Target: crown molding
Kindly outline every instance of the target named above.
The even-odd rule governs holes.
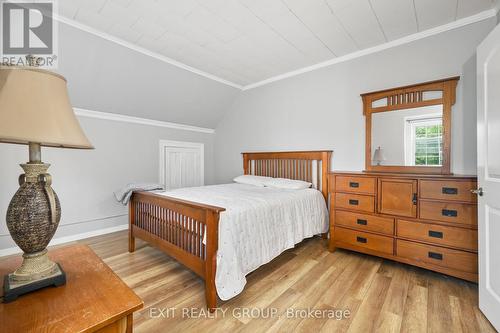
[[[109,120],[123,122],[136,124],[152,126],[167,128],[204,133],[211,134],[215,133],[214,129],[200,127],[176,123],[171,122],[167,122],[149,119],[130,116],[123,115],[119,114],[96,111],[86,109],[78,108],[74,108],[74,111],[77,116],[84,117],[106,120]]]
[[[466,17],[456,21],[440,26],[403,37],[399,39],[358,51],[339,57],[310,66],[309,66],[276,76],[251,84],[247,85],[242,88],[243,91],[249,90],[275,82],[316,70],[336,64],[344,62],[402,45],[406,44],[452,30],[488,19],[497,15],[497,9],[493,9],[484,11],[472,16]]]
[[[155,52],[146,49],[136,44],[132,43],[111,35],[105,32],[98,30],[76,21],[60,15],[54,15],[53,18],[60,22],[75,28],[89,33],[115,43],[135,51],[151,57],[177,67],[188,71],[198,75],[212,80],[232,87],[241,90],[243,86],[225,79],[190,66]]]

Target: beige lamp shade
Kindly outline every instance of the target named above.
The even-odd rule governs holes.
[[[383,149],[380,147],[378,147],[375,151],[374,153],[373,160],[374,161],[378,164],[379,164],[387,159],[386,158]]]
[[[61,76],[52,72],[37,68],[9,66],[0,66],[0,142],[20,144],[38,143],[44,146],[69,148],[92,149],[93,147],[83,132],[71,106],[67,90],[66,80]]]

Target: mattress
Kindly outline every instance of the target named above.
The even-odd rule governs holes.
[[[228,184],[177,189],[160,193],[162,195],[222,207],[227,210],[220,214],[219,227],[219,240],[217,256],[216,285],[217,293],[222,300],[227,300],[241,293],[246,283],[246,275],[259,267],[275,258],[284,251],[293,247],[304,239],[328,231],[328,212],[324,198],[320,192],[314,189],[292,190],[280,189],[233,183]]]

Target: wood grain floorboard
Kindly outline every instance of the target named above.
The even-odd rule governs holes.
[[[338,250],[334,253],[327,252],[326,241],[318,237],[306,240],[247,276],[247,285],[241,294],[226,302],[219,301],[219,310],[214,314],[209,314],[205,309],[204,285],[201,279],[165,254],[137,239],[136,253],[127,253],[127,232],[123,231],[78,241],[89,245],[145,302],[145,307],[134,315],[134,330],[138,332],[304,332],[496,332],[478,308],[478,288],[475,284],[422,269],[344,250]],[[319,310],[320,316],[310,316],[309,309]],[[289,319],[287,313],[297,314]],[[333,313],[340,317],[330,317]]]

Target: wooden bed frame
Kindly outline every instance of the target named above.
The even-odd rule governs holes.
[[[214,311],[217,305],[217,296],[215,284],[216,258],[218,247],[218,230],[219,216],[226,208],[212,206],[165,196],[147,192],[134,192],[129,203],[129,252],[135,252],[135,238],[139,238],[158,248],[190,269],[205,280],[206,303],[209,310]],[[330,169],[331,151],[299,151],[295,152],[264,152],[242,153],[244,174],[266,176],[302,180],[311,182],[315,188],[321,191],[326,201],[328,196],[327,174]]]

